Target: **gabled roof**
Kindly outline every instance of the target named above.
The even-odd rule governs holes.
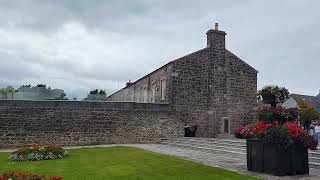
[[[314,96],[305,95],[297,94],[290,94],[290,98],[291,96],[297,103],[302,102],[306,102],[312,107],[317,109],[320,105],[320,103],[318,102],[316,97]]]
[[[201,52],[206,50],[209,48],[205,48],[198,50],[194,52],[190,53],[186,55],[171,61],[170,61],[164,65],[151,72],[135,81],[130,84],[131,85],[126,86],[119,90],[113,93],[106,98],[108,98],[121,91],[124,89],[128,88],[128,87],[133,85],[142,80],[159,71],[160,70],[165,68],[177,61],[178,61],[189,56],[192,56],[193,54]]]
[[[238,61],[245,65],[249,67],[249,69],[250,69],[255,72],[257,73],[260,72],[253,67],[240,58],[236,55],[232,53],[232,52],[226,49],[226,56],[230,55],[231,56],[235,57]]]

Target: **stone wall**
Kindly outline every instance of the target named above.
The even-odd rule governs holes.
[[[228,72],[227,75],[227,80],[226,84],[227,90],[227,103],[226,107],[228,111],[227,114],[231,121],[231,131],[235,131],[235,128],[247,125],[257,120],[256,110],[257,108],[256,91],[257,93],[257,71],[253,69],[253,68],[243,61],[238,57],[227,50],[226,55]]]
[[[198,125],[198,130],[196,136],[201,137],[214,137],[221,133],[225,133],[223,125],[225,119],[229,120],[228,133],[233,133],[235,128],[240,126],[247,125],[256,120],[255,112],[256,104],[257,78],[257,71],[225,48],[224,35],[226,34],[219,31],[217,37],[207,38],[215,43],[209,42],[208,47],[173,61],[172,73],[176,76],[170,76],[168,84],[170,89],[169,96],[170,108],[178,113],[185,124],[194,125]],[[218,40],[213,39],[218,37]]]
[[[70,146],[75,145],[103,144],[114,143],[153,143],[157,142],[162,138],[183,136],[183,125],[174,112],[168,110],[168,104],[130,103],[97,102],[69,101],[20,101],[0,100],[0,148],[18,147],[24,144],[36,143],[45,144],[53,143]]]
[[[179,113],[183,120],[186,125],[198,125],[198,130],[196,135],[200,137],[212,137],[214,133],[208,112],[210,102],[208,101],[210,97],[208,86],[208,58],[207,49],[204,49],[188,55],[178,59],[174,61],[173,66],[173,71],[175,74],[175,76],[171,76],[169,82],[170,86],[169,89],[171,90],[169,94],[170,108]]]

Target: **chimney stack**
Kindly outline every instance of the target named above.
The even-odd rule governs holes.
[[[218,23],[215,23],[215,30],[218,30]]]
[[[130,86],[132,83],[130,80],[126,83],[126,87]]]
[[[206,34],[207,36],[207,46],[208,48],[225,49],[225,37],[226,33],[224,31],[220,31],[218,27],[218,23],[215,23],[214,25],[214,29],[212,29],[208,30]]]

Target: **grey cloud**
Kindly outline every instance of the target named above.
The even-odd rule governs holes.
[[[227,48],[259,70],[259,87],[272,83],[286,86],[293,92],[313,95],[318,92],[320,83],[318,70],[320,63],[316,58],[320,56],[320,37],[317,32],[320,27],[320,14],[317,8],[320,4],[318,1],[275,1],[213,1],[209,0],[197,1],[171,1],[149,0],[130,1],[118,0],[101,1],[97,0],[57,1],[42,0],[20,1],[0,1],[0,85],[11,82],[17,84],[25,82],[44,81],[51,83],[74,92],[83,92],[85,88],[104,87],[111,92],[122,86],[128,79],[135,80],[169,61],[201,48],[205,46],[205,31],[213,26],[214,21],[219,22],[221,29],[227,31]],[[63,29],[67,25],[77,24],[68,31]],[[1,49],[10,53],[1,53]]]

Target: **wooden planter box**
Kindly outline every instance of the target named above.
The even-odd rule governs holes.
[[[295,145],[287,149],[284,148],[277,144],[272,144],[263,142],[257,139],[247,139],[246,143],[247,149],[247,167],[249,171],[261,172],[264,173],[273,174],[277,176],[291,175],[302,174],[309,174],[308,152],[307,148],[301,147]]]

